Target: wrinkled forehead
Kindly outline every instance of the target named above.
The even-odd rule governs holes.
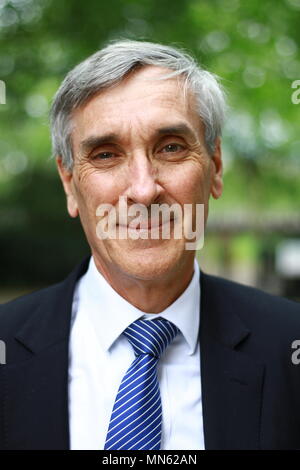
[[[118,127],[135,126],[153,129],[158,123],[162,126],[169,124],[172,119],[174,122],[187,120],[192,125],[199,125],[199,118],[196,112],[194,95],[185,85],[185,77],[179,76],[164,78],[173,71],[160,67],[148,66],[131,74],[121,82],[112,87],[103,90],[91,97],[89,101],[74,111],[72,115],[73,129],[73,137],[84,138],[87,133],[105,131],[118,132]]]

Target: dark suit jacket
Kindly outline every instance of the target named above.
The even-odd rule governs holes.
[[[300,304],[267,294],[259,290],[206,274],[201,271],[201,316],[199,336],[200,344],[204,436],[206,449],[300,449],[300,365],[294,365],[290,357],[294,351],[291,347],[293,341],[300,338]],[[61,283],[19,298],[0,307],[0,338],[6,342],[6,364],[0,365],[0,449],[69,449],[68,390],[68,349],[73,292],[76,282],[88,267],[88,257]]]

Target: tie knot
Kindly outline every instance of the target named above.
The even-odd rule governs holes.
[[[124,333],[134,350],[135,356],[146,354],[149,354],[159,358],[163,353],[166,348],[173,340],[179,331],[177,327],[166,319],[160,318],[159,319],[149,320],[137,320],[130,325],[125,329]]]

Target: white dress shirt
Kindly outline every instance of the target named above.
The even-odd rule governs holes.
[[[193,277],[185,291],[172,304],[159,314],[145,313],[131,304],[118,294],[98,271],[92,256],[87,271],[76,284],[73,303],[71,333],[69,347],[69,402],[70,448],[74,450],[103,450],[114,402],[122,379],[135,358],[133,348],[122,333],[131,323],[140,318],[147,319],[162,317],[174,323],[180,331],[158,362],[158,378],[160,387],[162,406],[162,429],[161,450],[173,450],[204,449],[200,363],[200,347],[198,339],[200,316],[200,287],[199,280],[200,270],[195,259]]]

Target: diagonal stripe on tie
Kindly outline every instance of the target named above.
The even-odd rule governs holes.
[[[133,347],[135,358],[122,380],[114,404],[105,443],[104,450],[159,450],[161,442],[162,409],[157,370],[158,361],[168,345],[172,342],[178,332],[177,327],[167,320],[160,318],[153,320],[138,320],[132,323],[123,333]]]

